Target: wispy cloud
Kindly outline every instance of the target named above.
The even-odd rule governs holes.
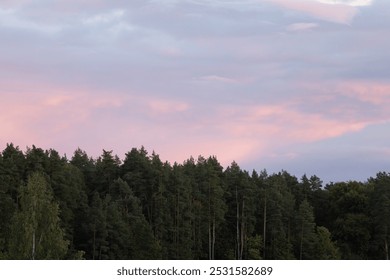
[[[362,81],[357,80],[353,81],[346,81],[340,84],[340,92],[348,96],[356,98],[364,102],[372,103],[373,104],[384,109],[390,102],[390,83],[383,82],[367,81]],[[390,118],[390,112],[389,115]]]
[[[106,24],[111,23],[116,21],[120,21],[123,17],[125,13],[126,12],[122,9],[116,9],[118,10],[113,10],[108,12],[96,14],[91,16],[89,16],[83,19],[82,22],[86,24],[96,25],[99,24]]]
[[[231,78],[226,77],[217,75],[206,75],[208,76],[203,76],[199,78],[195,79],[195,80],[199,81],[210,82],[225,83],[230,84],[234,84],[239,82],[237,79]]]
[[[301,23],[294,23],[287,26],[287,30],[292,31],[300,31],[311,30],[317,28],[319,25],[317,23],[303,22]]]
[[[30,19],[26,19],[20,16],[17,9],[13,8],[5,9],[0,9],[0,26],[8,28],[13,28],[21,30],[25,30],[35,32],[41,33],[49,35],[53,35],[61,31],[64,27],[59,24],[49,24],[42,22],[34,21]]]
[[[322,2],[309,0],[266,0],[281,6],[282,7],[300,12],[322,20],[344,24],[349,24],[357,14],[358,10],[356,6],[337,3],[331,3],[334,5],[329,5],[329,3]]]
[[[374,0],[316,0],[319,2],[327,4],[339,4],[353,6],[368,6],[372,5],[373,1]]]

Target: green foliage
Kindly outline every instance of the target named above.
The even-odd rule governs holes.
[[[263,248],[263,243],[262,236],[260,235],[256,235],[248,238],[248,254],[247,258],[250,260],[258,260],[262,259],[261,255]]]
[[[317,238],[315,230],[315,224],[314,220],[313,207],[309,204],[306,199],[300,204],[297,217],[297,243],[299,250],[299,259],[307,259],[305,260],[315,259],[316,254],[317,254],[316,250],[316,246]]]
[[[370,229],[369,206],[369,197],[372,190],[371,186],[366,186],[362,183],[356,182],[349,182],[345,183],[338,183],[328,186],[330,205],[330,214],[333,221],[330,228],[332,234],[337,241],[337,244],[340,249],[342,259],[363,259],[367,256],[369,248],[369,244],[371,237]]]
[[[374,217],[371,221],[372,225],[372,236],[373,236],[370,248],[370,257],[376,259],[376,258],[389,260],[390,229],[390,174],[388,173],[382,172],[377,174],[376,178],[370,178],[369,183],[373,188],[370,198],[370,216]]]
[[[292,225],[293,225],[295,199],[290,190],[288,183],[292,181],[295,185],[295,180],[291,180],[290,175],[284,172],[267,177],[263,193],[264,206],[266,215],[262,218],[267,222],[264,224],[265,228],[265,236],[264,255],[266,259],[290,259],[299,258],[299,256],[294,256],[293,251],[292,237],[293,231]]]
[[[318,227],[317,228],[317,240],[315,249],[316,255],[313,257],[320,260],[335,260],[340,259],[340,255],[339,250],[336,245],[331,239],[331,234],[327,228],[322,226]]]
[[[20,188],[20,209],[14,215],[11,228],[12,234],[10,239],[9,252],[10,259],[63,259],[67,252],[69,242],[65,240],[63,231],[60,227],[59,209],[58,204],[53,201],[52,191],[45,177],[40,173],[33,173],[29,177],[27,185]]]
[[[123,162],[111,151],[103,150],[102,155],[95,160],[78,147],[70,161],[53,149],[46,150],[33,146],[24,152],[12,144],[8,144],[0,154],[0,259],[206,259],[388,259],[390,236],[390,173],[381,172],[366,182],[340,182],[322,187],[322,181],[316,176],[302,176],[300,180],[285,171],[269,174],[264,170],[250,174],[234,162],[225,170],[215,157],[190,158],[182,164],[162,162],[156,152],[149,155],[145,148],[133,148],[127,153]]]
[[[229,230],[229,233],[226,237],[230,239],[230,246],[235,247],[235,259],[244,259],[248,249],[247,244],[248,237],[252,235],[255,225],[255,216],[254,216],[256,208],[255,201],[255,185],[247,172],[241,170],[237,163],[233,162],[225,171],[226,199],[228,210],[226,214],[227,219],[225,228],[230,228],[235,230]]]

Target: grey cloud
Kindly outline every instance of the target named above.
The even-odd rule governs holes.
[[[310,145],[302,145],[286,146],[278,150],[275,156],[260,157],[256,160],[248,162],[244,162],[243,166],[250,170],[254,168],[261,171],[265,167],[269,173],[278,172],[283,169],[298,177],[298,178],[305,174],[310,175],[316,175],[322,179],[325,184],[331,182],[354,180],[365,181],[370,177],[374,177],[377,172],[388,171],[390,160],[388,156],[390,152],[388,145],[390,138],[387,132],[389,129],[389,123],[371,126],[361,131],[347,134],[343,136],[314,143]]]
[[[339,91],[336,85],[344,80],[363,79],[367,81],[388,80],[390,39],[387,35],[390,24],[388,15],[389,1],[362,8],[349,26],[329,22],[300,13],[292,12],[271,4],[267,1],[200,1],[118,1],[26,1],[20,5],[0,4],[0,59],[5,67],[0,67],[0,84],[13,80],[33,84],[46,84],[66,90],[78,88],[100,95],[122,94],[131,97],[142,96],[146,98],[167,99],[190,104],[186,111],[164,116],[160,119],[148,114],[148,107],[131,99],[113,113],[108,109],[96,110],[95,114],[106,115],[111,119],[125,122],[125,118],[130,116],[132,120],[153,130],[153,125],[158,121],[174,130],[175,119],[181,119],[180,127],[189,134],[187,127],[194,127],[199,123],[199,131],[208,135],[205,139],[216,138],[221,126],[227,126],[237,115],[229,115],[221,122],[218,112],[225,105],[239,106],[243,112],[247,106],[258,105],[286,106],[309,116],[315,114],[339,120],[377,121],[388,117],[374,104],[370,104]],[[259,165],[292,169],[299,173],[304,169],[338,171],[326,168],[332,160],[325,157],[327,152],[340,161],[340,167],[349,165],[341,157],[353,158],[353,153],[370,144],[373,139],[368,139],[344,153],[343,146],[349,139],[340,137],[344,144],[339,142],[317,143],[307,152],[309,144],[293,146],[286,145],[284,149],[269,152],[279,156],[267,158],[267,162],[250,163]],[[372,158],[370,164],[377,167],[373,162],[382,162],[379,155]],[[288,156],[297,154],[297,161],[289,160]],[[317,155],[324,162],[316,164]],[[309,32],[292,32],[287,29],[297,30]],[[330,99],[320,99],[331,95]],[[263,135],[256,135],[261,140]]]

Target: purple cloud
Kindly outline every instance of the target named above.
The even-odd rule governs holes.
[[[352,134],[362,137],[368,133],[378,133],[370,128],[385,125],[389,120],[390,84],[388,80],[390,39],[387,35],[390,23],[384,11],[389,4],[370,1],[290,1],[286,0],[244,1],[114,1],[3,1],[0,5],[0,101],[4,109],[0,113],[0,143],[13,142],[22,147],[33,144],[47,148],[53,147],[69,155],[79,146],[97,157],[103,148],[112,149],[121,156],[132,147],[141,145],[160,154],[163,159],[180,162],[192,155],[216,155],[225,166],[235,159],[247,168],[289,167],[302,175],[306,169],[326,175],[336,171],[324,163],[332,154],[346,168],[371,140],[359,141],[344,153],[342,147]],[[369,164],[378,168],[388,163],[385,153],[364,149],[375,154]],[[379,151],[386,151],[383,144]]]

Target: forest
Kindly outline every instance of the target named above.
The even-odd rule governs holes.
[[[273,260],[296,259],[300,260],[357,259],[389,259],[388,244],[390,240],[390,173],[381,172],[363,182],[351,181],[324,184],[316,175],[304,175],[298,178],[284,170],[270,175],[265,169],[248,172],[234,162],[227,168],[223,168],[215,156],[190,158],[182,163],[163,162],[156,153],[149,154],[144,147],[131,149],[122,160],[111,151],[103,150],[99,158],[93,158],[78,147],[70,159],[53,149],[46,150],[33,146],[23,151],[13,144],[8,144],[0,154],[0,259],[89,259],[94,260],[137,259],[269,259]]]

